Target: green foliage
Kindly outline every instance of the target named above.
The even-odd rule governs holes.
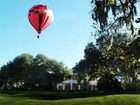
[[[115,32],[115,33],[120,31],[127,30],[127,31],[131,30],[132,34],[134,34],[134,30],[135,30],[133,23],[135,22],[135,18],[134,18],[138,13],[136,6],[138,0],[91,0],[92,7],[91,14],[93,21],[93,26],[96,30],[97,28],[98,35],[102,34],[103,35],[108,34],[108,36],[111,32],[111,34]],[[138,22],[139,19],[138,18],[136,22]],[[97,34],[96,32],[95,34]],[[127,28],[124,28],[125,27]]]
[[[98,72],[101,77],[101,74],[110,73],[118,77],[121,77],[121,81],[124,87],[128,87],[125,85],[129,84],[133,84],[134,87],[136,87],[137,82],[140,71],[139,65],[140,59],[139,51],[140,47],[139,42],[139,33],[140,33],[139,29],[135,28],[134,23],[139,23],[140,18],[135,19],[135,17],[138,13],[137,7],[139,0],[91,0],[92,7],[91,14],[93,22],[93,27],[95,30],[95,35],[97,39],[96,42],[96,47],[99,48],[99,49],[102,54],[102,63],[98,63],[98,68],[95,68],[95,71],[99,71]],[[127,34],[122,34],[125,32]],[[131,30],[131,35],[130,33]]]
[[[94,79],[98,77],[98,69],[96,68],[100,68],[97,66],[102,63],[102,55],[100,50],[91,42],[90,44],[89,42],[84,51],[84,59],[80,60],[75,66],[73,69],[74,74],[75,73],[77,73],[78,77],[78,79],[79,85],[83,79],[84,81],[84,88],[85,86],[87,90],[88,89],[87,82],[90,80]]]
[[[93,43],[89,43],[85,48],[84,53],[85,51],[84,59],[80,60],[73,69],[73,72],[77,73],[82,80],[87,79],[87,81],[92,79],[99,78],[97,77],[101,78],[104,75],[109,74],[113,74],[115,78],[116,77],[119,77],[119,79],[121,82],[124,89],[127,89],[127,84],[132,83],[133,83],[133,86],[137,84],[138,76],[139,78],[140,69],[139,62],[140,64],[139,43],[139,37],[135,38],[130,36],[127,34],[113,34],[115,35],[107,36],[103,36],[98,39],[97,42],[96,47]],[[103,83],[102,83],[103,85],[107,81],[102,81]],[[117,79],[116,82],[117,84]]]
[[[117,78],[112,75],[113,74],[106,73],[106,74],[101,76],[98,82],[98,85],[97,86],[99,90],[106,91],[118,92],[122,92],[123,90],[123,89],[120,82],[117,81],[119,80],[115,79]]]
[[[38,89],[42,90],[47,89],[51,90],[55,89],[57,83],[62,82],[65,76],[66,78],[70,75],[69,71],[71,71],[60,62],[55,61],[57,60],[48,59],[45,55],[41,54],[38,54],[34,59],[32,55],[28,54],[22,54],[22,55],[15,57],[15,59],[14,60],[9,62],[5,65],[2,66],[0,72],[0,83],[1,89],[22,89],[31,90]]]
[[[140,88],[140,80],[136,80],[135,82],[127,83],[126,86],[126,91],[130,91],[131,93],[131,91],[137,93],[138,90],[139,92]]]

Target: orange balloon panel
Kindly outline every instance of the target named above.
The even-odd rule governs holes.
[[[29,10],[28,17],[28,18],[31,24],[35,29],[38,33],[39,35],[41,32],[41,31],[48,27],[52,22],[53,20],[53,13],[51,9],[49,7],[44,5],[39,4],[34,6]]]

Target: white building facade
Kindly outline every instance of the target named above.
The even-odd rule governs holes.
[[[57,87],[56,87],[58,91],[74,91],[79,90],[77,91],[84,90],[83,86],[84,88],[84,84],[83,83],[79,84],[78,85],[78,81],[73,79],[68,79],[70,80],[65,80],[62,82],[57,84]],[[97,80],[92,80],[87,83],[88,87],[89,90],[93,91],[97,90]]]

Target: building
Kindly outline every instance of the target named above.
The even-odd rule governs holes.
[[[56,88],[58,89],[56,90],[63,91],[73,91],[80,90],[78,91],[83,90],[84,90],[84,81],[80,81],[82,82],[79,84],[78,83],[78,79],[76,75],[73,75],[71,79],[67,79],[60,83],[58,83]],[[92,80],[87,83],[88,87],[88,89],[92,91],[97,90],[97,81],[99,80]]]

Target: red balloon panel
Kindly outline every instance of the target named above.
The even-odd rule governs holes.
[[[34,6],[30,9],[28,14],[28,18],[31,24],[35,29],[38,33],[42,33],[40,32],[45,29],[47,26],[48,28],[48,26],[53,20],[53,15],[52,11],[49,9],[50,8],[44,5],[36,5]]]

